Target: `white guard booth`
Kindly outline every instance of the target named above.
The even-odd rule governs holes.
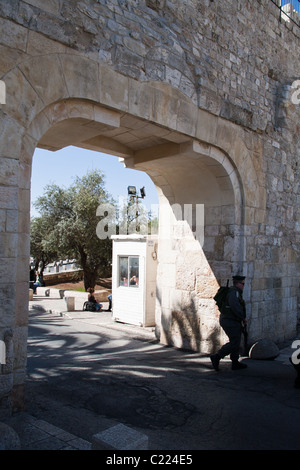
[[[134,234],[130,235],[120,235],[112,236],[113,243],[112,284],[113,317],[115,321],[147,327],[148,326],[155,326],[156,281],[157,265],[157,237],[143,235]]]

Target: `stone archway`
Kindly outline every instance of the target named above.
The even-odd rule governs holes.
[[[90,101],[77,99],[69,99],[49,105],[43,112],[51,125],[44,126],[36,146],[54,151],[70,145],[102,151],[123,157],[126,166],[145,171],[153,180],[160,195],[161,215],[159,242],[159,260],[156,322],[158,335],[163,343],[208,352],[221,338],[217,323],[218,312],[215,308],[213,296],[218,287],[218,282],[231,277],[232,272],[244,272],[244,246],[243,229],[245,213],[244,194],[238,171],[227,154],[215,146],[197,141],[174,132],[172,136],[183,143],[168,142],[169,131],[127,114],[112,110]],[[202,244],[193,233],[193,220],[195,213],[186,221],[185,206],[193,211],[200,205],[206,208]],[[33,126],[41,119],[43,115],[38,115]],[[170,268],[175,276],[170,282]],[[171,320],[167,320],[171,313]]]
[[[2,120],[0,148],[1,152],[1,162],[6,170],[6,178],[2,185],[0,196],[1,207],[6,213],[6,230],[2,235],[3,247],[2,258],[9,261],[9,286],[2,288],[3,295],[10,299],[9,313],[5,312],[2,331],[12,328],[11,367],[2,382],[5,394],[12,389],[16,408],[22,400],[25,377],[28,306],[28,278],[31,162],[34,151],[37,146],[54,150],[70,144],[114,154],[123,157],[126,165],[147,171],[160,189],[161,197],[180,204],[186,203],[179,191],[180,187],[176,182],[176,173],[171,178],[166,170],[166,158],[171,158],[179,168],[185,160],[189,174],[194,177],[193,166],[196,161],[197,172],[211,174],[211,182],[228,184],[228,206],[234,207],[235,226],[242,228],[256,223],[264,217],[265,201],[263,183],[259,178],[248,149],[243,141],[244,131],[233,124],[199,109],[191,100],[167,84],[148,82],[139,83],[91,60],[75,54],[50,54],[29,59],[6,74],[7,101],[6,112]],[[176,343],[167,333],[172,330],[170,311],[175,310],[169,304],[161,310],[159,305],[157,312],[165,332],[162,341]],[[190,256],[195,257],[194,239],[186,238],[179,250],[181,258],[172,264],[172,273],[180,269],[180,261],[191,251]],[[236,269],[237,263],[241,263],[249,276],[246,253],[242,250],[241,238],[236,246],[237,260],[228,260],[231,268]],[[201,321],[215,329],[214,312],[207,305]],[[161,256],[160,275],[166,280],[170,263]],[[189,291],[177,285],[175,296],[187,297]],[[196,192],[190,191],[188,202],[195,203]],[[166,289],[164,295],[174,290],[174,284]],[[212,162],[216,173],[207,170]],[[205,205],[213,192],[207,191]],[[186,310],[182,309],[179,317],[184,318]],[[203,203],[204,192],[198,202]],[[194,246],[189,251],[186,244]],[[189,345],[194,348],[194,342],[189,341]],[[195,183],[189,189],[197,187]]]
[[[244,244],[245,195],[238,170],[227,153],[211,144],[200,142],[190,138],[183,134],[172,132],[172,140],[176,139],[182,143],[169,142],[170,131],[157,126],[142,119],[104,107],[91,101],[76,99],[69,99],[49,105],[36,119],[30,127],[40,129],[37,146],[51,150],[56,150],[71,144],[121,156],[124,160],[126,165],[146,172],[153,180],[159,192],[162,213],[159,239],[160,253],[159,260],[156,322],[158,334],[162,342],[207,352],[221,339],[218,327],[218,312],[215,308],[213,297],[219,282],[231,277],[233,272],[243,272],[245,263]],[[193,241],[192,226],[184,227],[184,205],[191,206],[193,210],[199,204],[205,206],[205,236],[204,247]],[[38,121],[44,122],[44,127],[37,126]],[[190,259],[189,275],[187,276],[188,259]],[[47,115],[48,121],[43,121],[43,114]],[[173,273],[173,278],[170,282],[170,268]],[[174,206],[180,215],[174,213]],[[174,250],[174,243],[178,246]]]

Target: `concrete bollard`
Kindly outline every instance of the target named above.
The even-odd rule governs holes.
[[[75,297],[66,297],[65,300],[66,298],[67,307],[67,311],[74,311],[75,309]]]
[[[29,289],[29,301],[32,300],[33,300],[33,289]]]
[[[92,440],[92,450],[110,450],[114,449],[121,450],[148,450],[148,436],[137,431],[122,424],[119,424],[97,434],[93,435]]]

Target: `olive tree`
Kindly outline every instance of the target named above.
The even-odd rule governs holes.
[[[99,219],[96,215],[97,209],[100,204],[114,204],[104,185],[104,176],[102,172],[96,170],[87,173],[84,177],[77,177],[72,185],[67,188],[61,188],[55,184],[47,185],[44,194],[38,198],[34,205],[40,214],[40,218],[33,219],[32,225],[33,229],[42,225],[42,240],[40,246],[48,253],[52,253],[55,258],[69,258],[76,259],[78,265],[83,271],[85,290],[96,285],[97,277],[111,274],[112,243],[110,238],[99,239],[96,233],[96,229]],[[35,257],[35,242],[32,243],[31,255]]]

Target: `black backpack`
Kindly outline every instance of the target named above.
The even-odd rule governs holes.
[[[86,301],[83,306],[83,311],[96,311],[96,304],[92,302]]]
[[[229,280],[227,280],[227,285],[225,286],[220,286],[217,292],[214,297],[214,299],[221,313],[222,313],[223,308],[226,306],[226,301],[228,293],[230,289],[229,284]]]

